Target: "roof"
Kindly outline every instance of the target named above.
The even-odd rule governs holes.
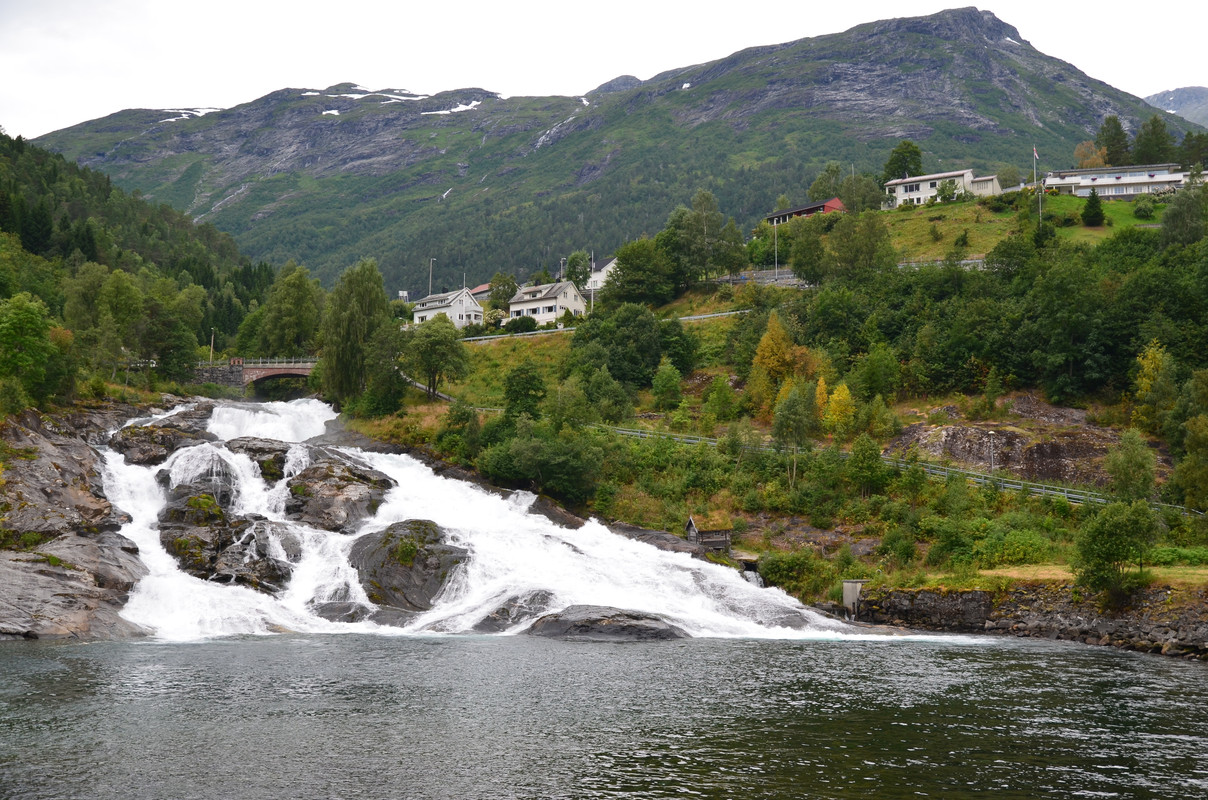
[[[485,283],[470,289],[470,293],[476,296],[482,293],[489,292],[491,289],[491,283]]]
[[[770,220],[774,218],[785,217],[807,216],[813,213],[824,210],[826,206],[833,204],[837,204],[840,209],[847,211],[841,200],[836,196],[824,201],[810,204],[795,208],[778,211],[765,216],[765,219]]]
[[[1046,176],[1051,177],[1068,177],[1089,176],[1093,175],[1114,177],[1118,175],[1124,176],[1134,172],[1138,175],[1143,173],[1149,176],[1156,176],[1157,174],[1174,173],[1182,174],[1181,165],[1173,163],[1137,165],[1126,165],[1114,167],[1101,167],[1050,171]]]
[[[429,295],[416,301],[416,308],[422,308],[429,305],[434,305],[438,306],[449,305],[454,298],[463,292],[469,292],[464,287],[453,291]]]
[[[968,174],[972,179],[972,169],[961,170],[941,173],[914,176],[910,176],[905,178],[888,181],[883,185],[887,187],[897,185],[924,181],[945,179],[959,177]]]
[[[551,298],[556,296],[568,288],[579,293],[573,282],[567,281],[554,282],[556,283],[520,287],[515,295],[511,298],[510,303],[514,303]]]

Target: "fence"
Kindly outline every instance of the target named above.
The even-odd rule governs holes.
[[[915,464],[928,476],[947,481],[955,474],[976,485],[992,485],[1001,490],[1011,490],[1041,497],[1060,497],[1072,503],[1085,504],[1091,503],[1106,504],[1114,500],[1108,495],[1090,490],[1040,483],[946,466],[929,462],[911,462],[894,456],[882,454],[881,461],[895,469],[904,470]],[[716,447],[721,440],[708,437],[602,425],[595,425],[598,429],[609,430],[621,435],[647,439],[665,438],[688,445],[705,444]],[[1152,502],[1151,506],[1156,509],[1173,511],[1180,514],[1202,516],[1201,512],[1170,504]],[[770,444],[763,443],[753,448],[765,452],[779,452],[778,448]],[[846,459],[851,455],[840,450],[840,456]]]

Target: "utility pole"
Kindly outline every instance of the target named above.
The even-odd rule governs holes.
[[[209,360],[212,365],[213,359],[215,330],[212,326],[211,331],[210,356]]]
[[[428,295],[431,296],[432,292],[432,278],[433,272],[434,258],[430,258],[430,270],[428,290]]]

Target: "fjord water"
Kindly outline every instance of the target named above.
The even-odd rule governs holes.
[[[326,798],[965,797],[1208,797],[1208,670],[1204,665],[1061,643],[982,637],[901,637],[870,633],[817,618],[780,592],[757,589],[726,570],[628,542],[593,525],[569,532],[526,512],[526,497],[505,499],[441,478],[407,457],[345,451],[399,481],[373,517],[351,536],[295,528],[302,554],[281,598],[186,577],[159,545],[154,521],[164,499],[152,472],[110,456],[108,486],[116,503],[134,517],[124,532],[138,543],[151,572],[135,589],[125,614],[154,632],[146,641],[87,644],[21,643],[0,647],[0,798]],[[309,611],[312,600],[367,602],[344,558],[354,536],[409,518],[434,518],[472,557],[434,608],[405,630],[324,620]],[[548,592],[551,607],[593,602],[660,613],[698,637],[674,642],[611,644],[548,641],[520,635],[477,635],[464,632],[507,597],[530,591]],[[247,458],[204,444],[177,454],[165,466],[176,483],[221,467],[237,475],[236,508],[281,520],[285,486],[265,484]],[[219,409],[210,428],[224,438],[253,434],[300,442],[321,432],[331,409],[310,402]],[[291,449],[287,473],[306,466],[306,448]],[[781,627],[794,615],[805,627]]]

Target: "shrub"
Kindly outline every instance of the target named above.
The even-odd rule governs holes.
[[[1148,220],[1154,217],[1156,212],[1155,205],[1155,201],[1149,195],[1140,195],[1134,202],[1133,214],[1136,219]]]
[[[535,319],[530,316],[523,316],[510,319],[503,327],[509,333],[521,333],[535,331],[539,326]]]
[[[800,597],[817,595],[827,590],[833,581],[836,573],[834,566],[813,551],[807,549],[784,553],[764,553],[760,558],[758,564],[758,572],[767,584],[780,587],[789,593]]]

